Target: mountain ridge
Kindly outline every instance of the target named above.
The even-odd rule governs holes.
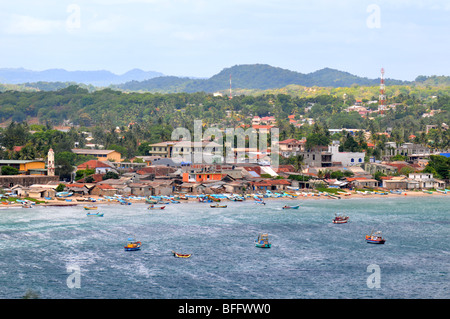
[[[378,85],[381,79],[370,79],[353,75],[347,72],[326,68],[306,74],[264,64],[243,64],[226,68],[209,78],[205,79],[198,79],[175,77],[157,77],[143,81],[134,81],[116,85],[113,87],[124,90],[156,92],[158,91],[173,92],[184,92],[191,93],[199,91],[204,91],[210,93],[229,89],[230,74],[232,88],[249,89],[258,89],[262,90],[267,89],[281,88],[293,84],[308,86],[337,87],[348,87],[352,85]],[[405,84],[409,84],[413,82],[390,79],[385,79],[386,85]]]
[[[38,71],[29,70],[24,68],[0,68],[0,83],[7,84],[16,84],[40,82],[73,82],[93,85],[96,86],[107,86],[115,84],[119,84],[128,82],[132,80],[137,80],[141,81],[160,76],[164,76],[164,74],[156,71],[144,71],[140,69],[133,69],[121,74],[116,74],[106,70],[82,71],[70,71],[60,68],[55,68]]]

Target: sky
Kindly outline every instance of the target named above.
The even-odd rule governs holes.
[[[199,77],[210,77],[233,65],[263,63],[303,73],[309,73],[327,67],[370,78],[378,78],[383,66],[386,78],[413,80],[419,75],[450,75],[450,0],[208,0],[16,0],[0,2],[0,68],[24,68],[36,71],[55,68],[70,70],[107,70],[117,74],[136,68],[148,71],[157,71],[167,75]]]

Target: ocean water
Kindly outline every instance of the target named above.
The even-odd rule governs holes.
[[[104,217],[87,217],[83,207],[35,207],[31,209],[0,209],[0,298],[20,298],[29,290],[36,292],[40,298],[51,299],[135,298],[146,299],[217,299],[366,298],[399,299],[422,298],[450,298],[449,270],[450,266],[450,196],[403,198],[389,195],[374,199],[308,200],[269,200],[265,206],[257,205],[252,202],[227,202],[227,209],[211,209],[207,203],[169,204],[165,210],[148,210],[145,204],[98,206]],[[364,237],[373,230],[381,230],[387,242],[383,245],[366,244]],[[254,241],[260,232],[268,233],[273,246],[269,250],[254,247]],[[125,252],[123,246],[131,235],[142,242],[142,250],[133,252]],[[331,222],[336,212],[350,215],[350,223],[337,225]],[[172,251],[193,254],[189,259],[173,258]],[[282,205],[301,204],[299,210],[281,210]],[[380,268],[373,274],[371,264]]]

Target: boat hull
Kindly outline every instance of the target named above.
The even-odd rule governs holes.
[[[103,217],[104,214],[103,213],[93,214],[87,213],[86,215],[90,217]]]
[[[366,238],[366,242],[372,244],[384,244],[385,242],[385,240],[378,240],[380,241],[376,240],[367,240]]]
[[[174,257],[179,258],[187,258],[191,257],[191,254],[181,254],[174,252],[172,252],[174,256]]]
[[[255,247],[262,248],[271,248],[271,243],[265,244],[255,243]]]
[[[343,220],[339,220],[333,219],[332,223],[333,222],[335,224],[343,224],[348,222],[348,221],[347,219]]]

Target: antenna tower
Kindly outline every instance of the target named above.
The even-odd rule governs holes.
[[[385,71],[383,67],[381,70],[380,88],[379,103],[378,109],[382,111],[384,111],[386,108],[386,101],[385,88],[384,77]]]

